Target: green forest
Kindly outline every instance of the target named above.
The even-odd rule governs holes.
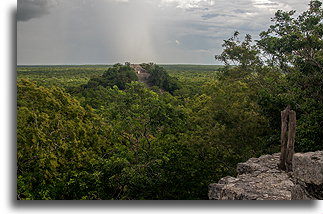
[[[309,3],[308,10],[300,13],[279,10],[273,15],[272,22],[267,31],[259,32],[259,40],[253,40],[250,35],[241,35],[237,32],[223,42],[223,51],[215,59],[224,65],[160,65],[153,63],[144,63],[139,65],[149,73],[147,83],[140,82],[130,63],[107,65],[17,66],[17,199],[22,200],[142,200],[207,199],[208,185],[228,175],[235,176],[237,163],[245,161],[249,158],[280,151],[280,112],[289,105],[297,114],[296,140],[295,147],[296,152],[323,150],[323,15],[322,2],[314,0]]]

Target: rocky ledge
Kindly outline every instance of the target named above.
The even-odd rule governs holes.
[[[316,199],[323,200],[323,154],[322,150],[317,152],[310,152],[302,154],[300,153],[296,153],[293,158],[293,167],[292,180],[295,185],[291,190],[292,200],[311,200]]]
[[[301,153],[295,153],[293,160],[293,172],[287,173],[278,169],[278,167],[280,152],[272,155],[264,155],[258,158],[252,158],[245,162],[237,165],[238,177],[232,177],[228,176],[221,179],[218,183],[209,185],[209,199],[218,200],[287,200],[322,199],[323,191],[322,187],[323,177],[323,154],[321,150],[317,152]]]

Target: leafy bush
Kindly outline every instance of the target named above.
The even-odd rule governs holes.
[[[141,64],[141,65],[150,75],[148,81],[150,85],[157,86],[160,88],[173,94],[175,90],[181,89],[178,81],[174,78],[169,76],[163,67],[157,65],[152,63],[148,63],[150,64]]]
[[[93,78],[90,79],[87,84],[83,85],[84,88],[95,88],[99,86],[108,87],[110,87],[117,86],[119,89],[124,90],[126,86],[126,84],[132,82],[130,81],[135,81],[139,80],[132,68],[128,64],[124,65],[119,64],[115,64],[115,65],[104,72],[102,76],[97,77]]]

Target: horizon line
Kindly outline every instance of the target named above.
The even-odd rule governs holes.
[[[78,63],[73,63],[67,64],[69,63],[63,64],[59,64],[53,63],[55,64],[18,64],[15,66],[83,66],[90,65],[97,66],[101,65],[102,66],[106,65],[110,65],[119,64],[117,63],[84,63],[76,64]],[[209,66],[214,65],[218,66],[219,65],[224,65],[222,64],[216,64],[198,63],[155,63],[153,64],[160,65],[211,65]],[[129,63],[132,64],[143,64],[141,63]],[[122,64],[126,64],[124,63],[119,63]],[[150,63],[152,62],[147,62]]]

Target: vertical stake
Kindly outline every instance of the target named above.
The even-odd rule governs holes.
[[[287,151],[286,162],[286,167],[288,172],[292,171],[292,160],[294,153],[294,149],[296,130],[296,112],[292,110],[292,111],[289,112],[289,116],[288,131]]]
[[[287,147],[287,139],[288,123],[288,119],[290,108],[290,106],[287,106],[287,108],[285,110],[281,111],[281,148],[280,162],[279,165],[278,165],[281,170],[286,170],[286,165]]]

